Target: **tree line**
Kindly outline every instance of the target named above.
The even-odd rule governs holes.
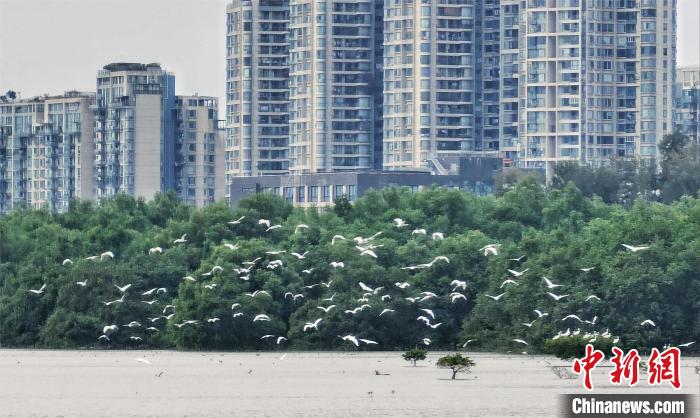
[[[66,213],[52,214],[43,210],[22,210],[0,218],[0,345],[7,347],[75,348],[80,347],[207,349],[211,350],[258,350],[277,349],[320,350],[357,349],[337,336],[350,334],[378,342],[358,349],[401,350],[430,343],[430,349],[455,349],[470,339],[469,350],[543,352],[544,341],[569,328],[610,333],[620,338],[620,346],[641,349],[688,342],[700,337],[700,200],[686,195],[670,204],[637,197],[631,204],[607,203],[598,196],[587,197],[572,181],[558,187],[546,188],[530,177],[497,195],[478,197],[462,191],[432,188],[413,193],[403,187],[371,191],[350,205],[347,201],[327,211],[297,209],[276,196],[257,193],[231,208],[220,202],[199,210],[181,203],[169,192],[147,202],[122,195],[99,203],[74,202]],[[360,254],[351,238],[372,236],[381,232],[373,241],[376,258]],[[543,276],[562,285],[555,292],[570,295],[556,302],[548,295]],[[418,309],[431,309],[439,326],[433,329],[415,319],[424,312]],[[463,299],[451,300],[455,280],[466,282]],[[444,255],[450,262],[437,262],[429,268],[403,269],[432,260]],[[649,245],[650,249],[637,253],[626,251],[620,244]],[[481,247],[500,243],[499,255],[484,255]],[[99,341],[104,326],[116,324],[120,330]],[[85,259],[111,250],[116,257],[102,261]],[[234,271],[259,257],[248,276]],[[382,289],[378,294],[366,296],[359,283]],[[304,324],[322,318],[317,330],[303,331]],[[594,324],[561,320],[572,313]],[[353,315],[345,312],[365,303],[371,306]],[[280,227],[266,232],[260,218]],[[131,284],[121,303],[104,304],[121,298],[124,285]],[[410,301],[424,292],[436,294],[421,301]],[[271,320],[252,322],[256,314],[266,314]],[[652,318],[656,327],[641,327],[640,322]],[[402,218],[409,226],[397,228],[393,219]],[[508,270],[528,271],[514,279]],[[264,335],[285,336],[280,344]],[[442,232],[445,239],[431,239],[432,232]],[[224,271],[205,276],[216,265]],[[41,295],[28,291],[47,285]],[[302,260],[288,254],[308,252]],[[330,266],[331,261],[344,263],[343,269]],[[484,296],[505,293],[498,301]],[[270,268],[270,262],[279,259],[282,266]],[[336,234],[347,239],[330,244]],[[155,287],[166,291],[142,295]],[[333,305],[337,306],[326,313],[318,308]],[[518,284],[501,285],[509,277]],[[172,242],[186,234],[186,243]],[[549,313],[540,319],[534,310]],[[163,253],[148,253],[157,246]],[[126,327],[134,320],[141,326]],[[585,300],[591,294],[601,300]],[[411,232],[423,228],[428,234]],[[528,348],[513,339],[528,342]],[[181,325],[191,319],[197,324]]]

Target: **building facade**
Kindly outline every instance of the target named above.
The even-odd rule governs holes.
[[[556,162],[571,160],[600,165],[613,157],[657,158],[657,143],[672,127],[673,116],[672,99],[675,72],[676,0],[530,0],[522,3],[520,35],[521,50],[520,63],[520,122],[518,164],[523,167],[545,167],[549,173]]]
[[[235,0],[227,7],[227,19],[226,152],[226,171],[227,183],[233,176],[255,176],[287,173],[289,167],[289,35],[289,0]]]
[[[700,67],[679,67],[677,73],[676,98],[677,102],[675,106],[676,112],[676,129],[687,135],[690,141],[697,143],[700,141]]]
[[[203,207],[225,197],[225,171],[224,160],[225,150],[224,129],[218,118],[218,101],[215,97],[195,96],[177,96],[175,105],[173,118],[176,124],[175,161],[175,190],[181,201],[199,207]]]
[[[0,214],[19,208],[44,208],[53,212],[66,210],[73,199],[92,199],[94,186],[93,169],[94,159],[92,141],[94,121],[90,107],[94,100],[94,94],[71,91],[59,96],[46,96],[0,104]]]
[[[289,90],[290,138],[289,149],[291,174],[373,169],[377,160],[375,142],[380,137],[376,130],[382,111],[376,108],[381,91],[381,38],[377,38],[376,25],[381,23],[381,11],[376,0],[344,1],[331,0],[290,0],[290,79]]]
[[[171,110],[175,103],[175,77],[161,68],[159,64],[113,63],[98,71],[96,101],[94,106],[95,122],[95,198],[99,199],[113,196],[120,193],[151,199],[157,193],[175,188],[174,165],[174,123]]]
[[[475,81],[474,66],[475,58],[474,31],[475,7],[473,2],[448,2],[426,1],[420,3],[400,0],[384,3],[384,128],[383,132],[384,154],[384,169],[392,170],[428,168],[431,160],[448,157],[460,157],[475,149]]]

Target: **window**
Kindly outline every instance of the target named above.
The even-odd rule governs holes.
[[[305,191],[306,187],[304,186],[298,186],[297,189],[297,197],[296,201],[299,203],[301,203],[305,202]]]
[[[335,186],[334,187],[334,198],[336,198],[336,199],[342,196],[344,192],[344,186],[342,185],[337,185]]]
[[[322,186],[322,202],[329,202],[330,198],[330,186],[326,185],[327,186]]]
[[[284,199],[288,202],[290,203],[293,202],[293,195],[294,191],[293,187],[284,187]]]
[[[357,198],[357,186],[355,185],[348,185],[348,197],[350,201],[355,201]]]
[[[318,186],[310,186],[309,189],[309,202],[317,202],[318,200]]]

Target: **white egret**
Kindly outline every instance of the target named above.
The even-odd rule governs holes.
[[[381,313],[377,316],[381,317],[384,314],[386,313],[395,312],[395,310],[386,308],[384,309],[383,309]]]
[[[419,229],[414,229],[411,234],[412,235],[426,235],[427,233],[427,231],[425,229],[421,228]]]
[[[259,225],[265,225],[266,228],[268,228],[272,225],[271,224],[270,220],[264,219],[259,219],[258,222]]]
[[[592,299],[598,300],[599,301],[601,300],[598,296],[594,295],[589,295],[585,300],[586,302]]]
[[[433,240],[443,240],[444,238],[444,234],[441,232],[433,232],[431,236]]]
[[[309,227],[308,225],[304,224],[298,224],[295,228],[294,233],[296,234],[301,229],[308,229]]]
[[[295,257],[299,260],[301,260],[305,259],[307,254],[308,254],[308,251],[307,251],[302,254],[300,254],[296,252],[291,252],[290,254]]]
[[[81,282],[80,281],[76,282],[77,285],[82,287],[86,287],[88,280],[87,278],[86,280],[85,280]]]
[[[561,319],[561,321],[564,321],[568,319],[574,319],[580,322],[583,322],[581,318],[576,315],[572,314],[570,314]]]
[[[636,252],[646,250],[650,247],[648,246],[634,246],[625,244],[621,244],[622,246],[631,252]]]
[[[243,219],[245,219],[245,216],[242,216],[238,219],[233,221],[229,221],[228,224],[235,225],[240,224]]]
[[[498,257],[501,245],[502,244],[489,244],[479,249],[480,252],[483,252],[483,255],[486,256],[493,255]]]
[[[108,334],[112,332],[116,332],[118,330],[118,326],[116,325],[108,325],[104,327],[103,328],[103,334]]]
[[[515,258],[510,258],[507,260],[512,261],[519,262],[527,255],[522,255],[522,256]]]
[[[330,262],[329,265],[334,268],[344,268],[344,266],[345,266],[343,262],[337,262],[333,261],[335,262]]]
[[[336,307],[336,305],[331,305],[327,307],[319,306],[317,306],[317,308],[325,312],[323,313],[327,313],[332,309]]]
[[[466,302],[467,298],[464,294],[458,293],[453,293],[450,295],[451,299],[451,303],[455,303],[458,299],[462,299]]]
[[[549,315],[549,313],[543,312],[537,309],[534,310],[534,311],[538,316],[538,318],[541,318]]]
[[[287,339],[286,337],[280,336],[278,338],[277,336],[276,344],[279,345],[282,341],[286,341]],[[284,357],[283,355],[282,360]]]
[[[393,221],[395,225],[397,228],[401,228],[406,226],[409,224],[400,218],[394,218]]]
[[[238,243],[234,244],[228,243],[224,243],[223,245],[230,250],[235,250],[239,248],[240,246],[240,244]]]
[[[163,253],[163,249],[160,247],[152,247],[154,248],[150,248],[148,252],[150,256],[150,254],[153,254],[159,253],[161,254]]]
[[[485,294],[485,296],[490,298],[496,301],[500,300],[505,294],[506,293],[502,293],[496,296],[494,296],[487,294]]]
[[[183,234],[180,238],[174,240],[173,243],[178,244],[184,243],[187,242],[187,238],[186,240],[187,234]]]
[[[358,339],[359,341],[364,343],[368,345],[374,345],[378,344],[377,342],[372,340],[366,339]]]
[[[306,332],[308,328],[309,329],[312,328],[318,331],[318,326],[322,320],[322,318],[319,318],[313,322],[314,323],[310,322],[305,323],[304,328],[303,326],[303,331]]]
[[[105,251],[107,252],[103,252],[100,256],[100,261],[103,261],[108,258],[111,259],[115,258],[114,257],[114,253],[110,251]]]
[[[346,240],[346,238],[344,236],[335,234],[337,235],[332,236],[331,245],[333,245],[335,244],[337,240]]]
[[[557,295],[551,292],[548,292],[546,293],[556,301],[558,301],[564,298],[569,296],[568,294],[562,295]]]
[[[410,285],[410,284],[406,282],[398,282],[394,283],[396,287],[397,287],[401,289],[405,289],[411,286]]]
[[[149,296],[156,292],[157,288],[153,288],[149,290],[142,293],[142,296]]]
[[[507,271],[513,275],[514,277],[518,277],[522,276],[525,272],[529,271],[529,268],[522,271],[518,271],[509,269]]]
[[[648,319],[645,319],[640,325],[644,326],[645,325],[651,325],[652,327],[656,327],[656,325],[652,320]]]
[[[544,280],[548,289],[553,289],[557,287],[561,287],[563,285],[556,284],[549,280],[547,277],[543,276],[543,280]]]
[[[270,317],[264,314],[259,314],[254,317],[253,322],[262,321],[270,321]]]
[[[355,336],[351,335],[341,336],[339,335],[337,336],[345,341],[349,341],[353,343],[357,346],[359,346],[359,344],[358,340]]]
[[[73,264],[74,264],[72,260],[68,259],[64,259],[62,263],[63,267],[64,266],[68,264],[72,265]]]
[[[520,285],[517,282],[511,279],[506,279],[508,280],[503,281],[499,288],[502,288],[508,284]]]
[[[521,339],[514,339],[511,341],[526,345],[530,345],[527,342]]]
[[[133,284],[129,284],[122,286],[114,285],[120,292],[125,293],[132,285]]]

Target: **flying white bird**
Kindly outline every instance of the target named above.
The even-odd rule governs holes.
[[[231,306],[231,308],[232,310],[236,308],[241,306],[241,304],[239,303],[233,303]]]
[[[271,224],[270,220],[264,219],[259,219],[258,222],[259,225],[265,225],[266,228],[268,228],[272,225]]]
[[[243,265],[250,266],[254,266],[261,258],[262,257],[258,257],[251,261],[242,262]]]
[[[204,285],[203,287],[209,290],[213,290],[213,289],[218,286],[217,285],[216,283],[210,283],[212,284]]]
[[[224,243],[223,245],[230,250],[235,250],[239,248],[240,246],[240,244],[238,243],[234,244],[228,243]]]
[[[452,290],[454,292],[457,288],[461,288],[462,290],[466,290],[466,285],[467,285],[466,281],[460,281],[455,279],[449,284],[452,286],[454,286]]]
[[[644,326],[645,325],[652,325],[650,326],[654,327],[656,326],[654,322],[652,320],[648,319],[646,320],[644,320],[640,325]]]
[[[334,268],[344,268],[344,266],[345,266],[343,262],[333,262],[329,263],[329,265]]]
[[[427,313],[427,314],[431,316],[432,319],[435,319],[435,315],[433,311],[429,309],[426,309],[422,308],[418,310],[420,310]]]
[[[425,229],[421,228],[419,229],[414,229],[411,234],[412,235],[426,235],[427,233],[427,231]]]
[[[224,269],[220,266],[219,265],[215,265],[210,271],[202,274],[202,276],[207,276],[205,277],[211,276],[216,273],[224,272],[223,271]]]
[[[409,283],[405,282],[397,282],[396,281],[395,286],[401,289],[404,289],[409,287],[410,285]]]
[[[483,255],[486,256],[492,255],[497,256],[499,255],[499,251],[501,246],[500,244],[489,244],[479,249],[480,252],[483,252]]]
[[[251,293],[248,292],[244,293],[246,295],[251,297],[255,297],[258,295],[263,295],[271,296],[268,291],[262,290],[257,290]]]
[[[415,320],[422,321],[427,325],[431,324],[430,323],[430,319],[425,316],[420,316],[416,318],[417,319]]]
[[[156,294],[167,293],[167,289],[165,288],[158,288],[156,292]]]
[[[214,318],[210,318],[206,320],[206,321],[210,323],[214,323],[221,320],[219,319],[221,318],[215,317]]]
[[[118,330],[118,326],[116,325],[109,325],[104,327],[103,328],[103,334],[107,334],[111,332],[114,332]]]
[[[421,298],[419,297],[407,297],[403,299],[410,301],[408,302],[414,303]]]
[[[345,341],[349,341],[353,343],[357,346],[359,346],[359,344],[358,340],[355,336],[351,335],[341,336],[339,335],[337,336]]]
[[[141,337],[135,336],[130,336],[130,339],[134,341],[141,341],[142,339]]]
[[[488,294],[485,294],[485,296],[490,298],[496,301],[497,301],[505,295],[505,293],[502,293],[496,296],[492,296]]]
[[[430,338],[423,338],[422,341],[423,344],[427,346],[431,344],[431,342],[432,342]]]
[[[111,341],[109,337],[107,335],[103,334],[98,337],[98,340],[102,340]]]
[[[584,322],[589,324],[594,326],[597,321],[598,317],[597,316],[593,316],[595,317],[591,320],[585,320]]]
[[[174,311],[175,307],[174,305],[166,305],[163,310],[162,313],[165,314],[165,312],[169,309],[173,309]]]
[[[367,292],[374,292],[374,289],[371,288],[366,285],[362,282],[360,282],[358,283],[362,290],[366,291]]]
[[[543,312],[537,309],[534,310],[534,311],[538,316],[538,318],[541,318],[549,315],[549,313]]]
[[[519,262],[527,255],[522,255],[522,256],[515,258],[510,258],[507,260],[512,261]]]
[[[428,326],[433,329],[435,329],[441,325],[443,323],[431,324],[427,323],[429,324],[425,324]]]
[[[586,268],[581,268],[580,270],[584,272],[589,272],[596,268],[594,267],[588,267]]]
[[[553,289],[557,287],[561,287],[563,285],[556,284],[552,282],[546,277],[543,276],[543,279],[546,283],[547,288],[549,289]]]
[[[568,319],[575,319],[580,322],[583,322],[580,317],[579,317],[576,315],[570,314],[561,319],[561,321],[564,321]]]
[[[458,299],[462,299],[466,301],[467,299],[467,298],[464,294],[458,293],[455,292],[450,295],[451,299],[451,303],[455,303]]]
[[[266,335],[262,335],[264,336],[260,337],[261,340],[270,338],[274,338],[276,336],[272,334],[268,334]]]
[[[438,261],[444,261],[448,263],[449,263],[449,261],[448,257],[444,256],[438,256],[434,258],[430,263],[424,264],[424,266],[429,267],[430,267],[435,263]]]
[[[595,295],[590,295],[584,300],[586,301],[590,301],[588,300],[594,299],[600,301],[601,299]]]
[[[86,280],[85,280],[81,282],[80,281],[76,282],[76,284],[82,287],[86,287],[88,280],[87,278]]]
[[[148,331],[152,331],[159,332],[159,330],[157,328],[153,327],[147,327],[146,330]]]
[[[271,269],[275,269],[283,266],[283,261],[281,260],[274,260],[270,262],[269,262],[266,268]]]
[[[315,269],[311,268],[310,269],[306,269],[302,270],[302,273],[309,274]]]
[[[529,323],[523,323],[521,324],[529,328],[533,326],[533,324],[538,320],[536,319],[534,320]]]
[[[331,244],[332,245],[334,245],[335,244],[337,240],[346,240],[346,238],[344,236],[340,235],[335,235],[332,237]]]
[[[266,251],[265,254],[272,255],[278,255],[286,253],[286,251],[284,250],[275,250],[271,251]]]
[[[395,312],[395,310],[386,308],[384,309],[383,309],[381,313],[377,316],[381,317],[384,314],[386,313]]]
[[[322,318],[318,318],[317,320],[312,323],[313,322],[308,322],[304,324],[303,330],[304,332],[311,328],[318,330],[318,326],[322,320]]]
[[[367,250],[363,250],[360,254],[362,257],[362,255],[366,255],[370,256],[374,258],[377,258],[377,255],[372,250],[366,249]]]
[[[277,336],[276,344],[279,345],[282,341],[286,341],[287,339],[286,337],[280,336],[278,338]],[[283,355],[282,360],[284,357]]]
[[[328,313],[329,311],[335,307],[337,306],[335,305],[331,305],[327,307],[319,306],[317,306],[317,308],[323,311],[325,312],[323,313]]]
[[[375,344],[373,345],[379,344],[375,341],[366,339],[358,339],[359,341],[369,345]]]
[[[433,240],[443,240],[444,238],[444,234],[441,232],[433,232],[431,236]]]
[[[195,282],[197,281],[194,277],[190,276],[187,276],[183,277],[183,281],[184,280]]]
[[[96,260],[100,257],[98,256],[90,256],[85,258],[87,260]]]
[[[100,255],[100,261],[104,261],[107,258],[113,259],[114,257],[114,253],[110,251],[106,251]]]
[[[73,262],[73,261],[69,259],[64,259],[62,263],[63,267],[64,266],[68,264],[71,264],[72,266]]]
[[[520,284],[514,281],[515,280],[508,279],[504,281],[499,288],[502,288],[508,284],[511,284],[518,285]]]
[[[351,310],[345,310],[344,312],[347,314],[352,314],[354,315],[361,311],[362,311],[362,307],[357,307]]]
[[[679,344],[678,347],[683,347],[685,348],[690,346],[696,343],[695,342],[695,341],[686,343],[682,344]]]
[[[304,224],[298,224],[295,228],[294,234],[295,232],[295,234],[301,229],[307,229],[309,228],[308,225]]]
[[[152,247],[154,248],[150,248],[148,252],[150,254],[158,253],[162,253],[163,251],[164,250],[160,247]]]
[[[519,343],[526,345],[530,345],[528,343],[520,339],[514,339],[511,341]]]
[[[564,295],[557,295],[553,293],[549,292],[546,293],[556,301],[558,301],[564,298],[569,296],[568,294]]]
[[[462,348],[464,348],[471,343],[478,340],[474,339],[470,339],[466,341],[462,346]]]
[[[403,219],[399,218],[394,218],[393,221],[395,225],[397,228],[401,228],[407,226],[408,224]]]
[[[236,225],[241,223],[241,222],[245,217],[246,216],[242,216],[238,219],[233,221],[228,222],[228,224]]]
[[[149,290],[142,293],[142,296],[149,296],[156,292],[157,288],[153,288]]]
[[[180,324],[174,324],[179,328],[181,328],[186,325],[194,325],[198,323],[198,320],[187,320]]]
[[[114,285],[120,292],[125,293],[131,286],[131,284],[128,284],[121,287],[117,285]]]
[[[529,271],[529,268],[522,271],[517,271],[509,269],[507,271],[513,275],[514,277],[518,277],[522,276],[525,272]]]
[[[123,303],[126,295],[124,293],[119,299],[107,302],[103,302],[103,303],[105,306],[109,306],[116,303]]]
[[[122,325],[125,327],[132,328],[136,327],[140,327],[143,325],[137,321],[132,321],[128,324]]]
[[[332,302],[336,295],[336,293],[334,293],[331,297],[322,299],[324,301],[328,301]]]
[[[631,252],[636,252],[644,250],[646,250],[650,247],[648,246],[634,246],[625,244],[621,244],[622,246]]]
[[[253,322],[262,321],[270,321],[270,317],[264,314],[259,314],[254,317]]]
[[[392,298],[391,297],[391,296],[387,294],[388,295],[383,295],[381,296],[381,300],[384,301]]]
[[[241,312],[237,312],[233,314],[233,318],[235,318],[245,315]]]
[[[143,303],[150,305],[155,304],[153,303],[157,302],[157,300],[153,300],[149,301],[140,301]]]
[[[302,260],[306,258],[306,256],[308,253],[308,251],[307,251],[302,254],[300,254],[296,252],[291,252],[290,254],[297,258],[298,260]]]
[[[173,243],[178,244],[187,242],[187,238],[186,240],[187,234],[183,234],[180,238],[174,240]]]
[[[278,225],[280,224],[276,225],[273,225],[267,228],[266,231],[267,232],[281,228],[282,228],[282,225]]]

